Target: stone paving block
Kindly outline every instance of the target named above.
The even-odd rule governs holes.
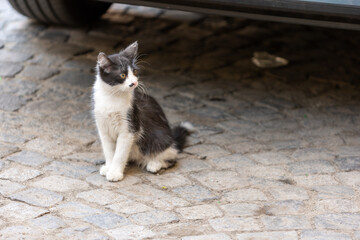
[[[37,239],[46,238],[47,234],[44,232],[38,231],[35,233],[33,228],[28,226],[18,225],[14,225],[5,228],[0,231],[0,236],[4,239]]]
[[[232,204],[228,204],[220,206],[223,211],[224,211],[226,216],[234,216],[238,217],[251,216],[256,216],[260,214],[261,206],[256,204],[248,203],[230,203]]]
[[[65,68],[73,69],[75,70],[80,69],[84,71],[89,72],[93,70],[94,68],[94,61],[90,59],[85,59],[81,58],[83,59],[76,59],[70,60],[64,63],[63,66]]]
[[[7,159],[18,163],[30,166],[38,166],[44,163],[46,163],[51,161],[53,160],[37,152],[28,151],[24,150],[26,151],[22,151],[19,153],[9,156]]]
[[[86,165],[77,165],[66,162],[54,161],[51,164],[43,168],[46,171],[50,171],[53,173],[75,178],[82,178],[86,177],[92,173],[96,172],[99,170],[95,167]]]
[[[360,187],[360,172],[358,171],[354,171],[352,172],[341,172],[336,174],[336,178],[340,180],[340,182],[346,185],[357,187]]]
[[[200,202],[209,200],[213,200],[218,198],[219,197],[213,194],[208,190],[198,185],[192,185],[190,186],[178,187],[173,189],[172,191],[176,193],[183,198],[187,199],[187,200]]]
[[[56,237],[59,239],[92,239],[103,240],[107,240],[109,239],[108,236],[98,232],[91,227],[89,226],[83,226],[79,225],[75,227],[71,227],[63,229],[60,233],[56,234]]]
[[[15,192],[25,188],[25,186],[21,184],[13,182],[8,180],[4,180],[0,179],[0,194],[4,196],[7,195],[11,194]]]
[[[284,230],[303,229],[307,229],[311,227],[310,221],[304,216],[262,216],[261,219],[264,225],[266,230]]]
[[[333,176],[329,175],[304,175],[300,176],[294,176],[293,178],[297,185],[299,186],[308,187],[320,185],[337,185],[338,183],[334,178]]]
[[[289,140],[285,141],[283,140],[279,140],[277,141],[273,141],[271,144],[275,150],[279,151],[284,150],[293,150],[305,147],[307,146],[307,143],[305,141],[301,140]]]
[[[341,170],[346,171],[360,170],[360,156],[355,156],[357,157],[349,157],[337,158],[336,157],[335,162]]]
[[[33,219],[46,213],[48,213],[48,210],[42,208],[26,205],[28,204],[16,202],[12,202],[8,204],[1,207],[0,208],[0,215],[4,217],[9,222],[29,220],[27,219]]]
[[[256,163],[241,154],[232,154],[234,155],[229,155],[224,157],[212,159],[211,160],[217,167],[221,169],[225,169],[229,168],[230,169],[239,168],[256,165]]]
[[[282,201],[267,203],[264,206],[265,214],[268,215],[281,215],[296,214],[300,214],[305,212],[307,207],[305,203],[301,201],[295,200],[284,200],[286,201]]]
[[[103,211],[99,209],[96,209],[84,204],[76,202],[65,202],[50,209],[52,212],[56,212],[62,216],[70,218],[82,218],[93,215],[103,213]]]
[[[107,231],[107,235],[108,234],[115,239],[122,240],[127,240],[134,239],[132,240],[151,238],[155,237],[156,235],[155,233],[148,229],[143,226],[135,225],[127,225],[122,227],[110,230]]]
[[[258,124],[256,122],[244,120],[239,120],[235,121],[234,120],[230,121],[224,121],[218,124],[219,127],[223,128],[228,131],[234,133],[232,134],[241,135],[247,135],[257,133],[263,131],[262,127]]]
[[[188,172],[199,171],[207,169],[211,169],[211,167],[206,161],[198,159],[192,158],[185,158],[187,159],[183,159],[179,160],[175,166],[175,170],[181,172]]]
[[[184,151],[191,154],[196,155],[203,157],[207,156],[205,157],[208,159],[213,158],[217,158],[223,156],[228,155],[231,153],[216,145],[209,145],[203,144],[201,145],[197,145],[186,148]]]
[[[79,193],[75,196],[89,202],[93,202],[101,205],[105,205],[122,201],[126,200],[127,198],[117,193],[112,192],[107,190],[99,189],[94,189],[96,190],[92,190],[88,191]]]
[[[205,186],[215,190],[222,190],[241,187],[244,187],[250,184],[244,179],[240,178],[236,172],[230,171],[212,171],[210,172],[203,172],[191,174],[191,177],[202,183]]]
[[[346,157],[356,157],[360,156],[360,150],[358,146],[342,146],[335,149],[336,154],[341,158]]]
[[[56,85],[52,85],[50,86],[46,86],[38,93],[39,97],[40,98],[46,100],[50,99],[54,100],[65,101],[69,99],[76,99],[82,95],[83,91],[80,90],[75,88],[63,86]]]
[[[35,187],[44,188],[49,190],[58,192],[75,191],[83,190],[87,189],[89,185],[85,182],[80,180],[75,179],[62,176],[54,175],[52,175],[32,183],[31,185]]]
[[[129,224],[129,221],[125,218],[113,213],[102,213],[104,214],[99,214],[88,216],[82,219],[85,221],[95,225],[103,229],[111,229],[119,227],[124,225]]]
[[[183,176],[179,174],[175,173],[165,173],[167,174],[157,175],[148,175],[147,178],[148,179],[154,184],[159,185],[157,186],[162,187],[171,188],[176,187],[184,185],[187,185],[191,184],[190,180]]]
[[[174,214],[170,212],[162,211],[158,210],[148,211],[150,212],[139,213],[131,216],[131,219],[136,222],[142,225],[149,225],[165,223],[170,223],[177,222],[179,221],[178,217]]]
[[[122,200],[124,201],[117,202],[113,204],[105,206],[108,208],[117,213],[126,214],[133,214],[150,211],[153,210],[152,208],[148,206],[138,202],[131,200]]]
[[[0,59],[4,59],[9,62],[18,63],[23,62],[31,58],[32,56],[31,54],[19,52],[12,51],[6,50],[0,50]]]
[[[62,219],[58,217],[51,215],[46,215],[39,217],[32,220],[31,221],[32,226],[47,230],[58,229],[66,226],[66,225]]]
[[[355,232],[355,239],[358,240],[360,239],[360,231],[356,231],[358,232]]]
[[[0,110],[9,111],[15,111],[22,107],[22,106],[26,104],[26,99],[20,96],[16,96],[11,94],[4,93],[0,95]]]
[[[209,106],[205,106],[207,107],[196,108],[196,109],[191,108],[189,111],[189,112],[197,117],[201,118],[205,118],[210,119],[216,121],[220,121],[233,119],[235,117],[233,117],[229,114],[225,112],[224,112],[220,110],[222,109]]]
[[[94,76],[91,74],[75,71],[67,71],[56,76],[50,81],[54,83],[55,84],[67,84],[73,86],[84,88],[87,88],[92,86],[94,82]]]
[[[249,188],[250,189],[241,189],[228,192],[224,194],[222,199],[223,199],[229,202],[237,202],[256,201],[264,201],[268,200],[268,199],[265,194],[261,191],[257,189],[253,189]]]
[[[205,235],[191,236],[186,236],[181,238],[181,240],[231,240],[231,238],[227,235],[223,233],[219,233],[217,234],[209,234]]]
[[[283,166],[260,166],[256,165],[258,166],[245,167],[236,169],[238,171],[239,175],[243,177],[246,176],[256,177],[268,179],[282,179],[286,178],[288,174],[285,170]]]
[[[270,232],[266,232],[246,233],[236,234],[237,240],[255,240],[253,239],[262,240],[280,240],[278,239],[285,240],[298,240],[298,237],[296,232],[294,231],[283,231],[279,232],[274,231]]]
[[[59,73],[59,70],[52,68],[42,66],[34,65],[27,65],[19,75],[18,77],[20,78],[36,80],[45,80]]]
[[[356,212],[360,211],[360,208],[356,202],[352,200],[344,199],[321,199],[323,200],[318,200],[315,204],[316,210],[321,213],[333,213],[352,212]]]
[[[321,240],[349,240],[353,239],[347,234],[332,232],[328,231],[310,230],[303,230],[300,235],[301,239],[302,240],[314,240],[312,239]]]
[[[358,213],[335,213],[333,214],[325,214],[319,215],[315,217],[315,224],[316,228],[321,229],[332,229],[337,230],[335,229],[348,230],[359,230],[360,228],[360,214]]]
[[[19,148],[13,145],[0,143],[0,158],[7,156],[19,150]]]
[[[245,217],[226,217],[222,218],[210,219],[209,222],[212,228],[217,231],[257,231],[261,229],[260,225],[259,224],[255,218]]]
[[[0,173],[0,179],[7,179],[12,181],[16,181],[23,182],[37,177],[44,173],[41,172],[41,171],[26,167],[18,166],[16,167],[8,168]]]
[[[26,145],[27,149],[33,151],[40,152],[44,152],[50,155],[55,156],[63,156],[68,154],[76,150],[78,147],[72,144],[64,143],[58,140],[54,140],[54,139],[51,140],[43,138],[36,138],[36,139],[29,141]]]
[[[293,162],[293,160],[285,154],[280,152],[264,152],[262,153],[258,153],[249,155],[248,157],[251,159],[255,160],[255,161],[264,165],[272,165],[285,164],[291,162]]]
[[[222,212],[215,206],[211,205],[197,205],[199,206],[195,206],[180,208],[176,209],[177,212],[180,213],[183,218],[188,219],[194,220],[199,219],[208,219],[216,217],[220,217],[222,216]]]
[[[329,161],[323,160],[308,160],[306,161],[296,162],[288,164],[288,168],[291,173],[295,175],[318,174],[319,173],[331,173],[335,172],[335,169]]]
[[[13,200],[21,201],[29,204],[41,207],[49,207],[54,205],[62,201],[64,197],[61,195],[54,192],[49,191],[49,190],[38,188],[31,188],[31,189],[10,195],[10,198]]]
[[[0,82],[0,86],[1,92],[7,93],[19,96],[29,95],[33,94],[40,88],[39,84],[29,80],[15,79],[13,79],[9,81],[2,81]]]
[[[336,198],[334,199],[341,198],[351,198],[356,195],[355,194],[355,193],[352,188],[351,188],[347,186],[339,186],[327,185],[323,186],[316,186],[312,189],[318,193],[318,197],[319,199],[323,199]]]
[[[291,155],[292,157],[301,161],[312,160],[333,160],[335,157],[331,152],[325,149],[313,148],[306,148],[302,149],[299,149],[297,150]]]
[[[299,187],[293,186],[277,186],[279,187],[269,189],[270,194],[277,200],[304,200],[309,199],[309,197],[305,189]]]

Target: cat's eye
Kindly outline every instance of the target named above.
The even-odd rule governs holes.
[[[123,80],[124,79],[126,78],[126,74],[125,73],[121,73],[120,76]]]
[[[133,72],[133,73],[136,77],[138,74],[138,70],[134,69]]]

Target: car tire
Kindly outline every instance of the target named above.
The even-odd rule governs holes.
[[[45,23],[63,25],[84,25],[92,22],[100,17],[110,7],[111,3],[97,1],[87,0],[8,0],[11,5],[15,9],[20,13],[28,17]]]

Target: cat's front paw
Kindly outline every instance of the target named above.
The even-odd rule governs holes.
[[[109,167],[105,165],[101,167],[99,172],[100,172],[101,175],[104,176],[106,175],[109,169]]]
[[[106,173],[106,177],[108,181],[114,182],[122,180],[124,176],[122,175],[124,174],[119,171],[110,170]]]

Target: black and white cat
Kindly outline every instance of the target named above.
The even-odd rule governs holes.
[[[107,56],[103,52],[98,55],[96,80],[93,88],[94,114],[97,127],[106,161],[105,165],[101,167],[100,174],[106,176],[108,181],[118,181],[123,179],[124,170],[128,161],[135,161],[149,172],[156,173],[161,169],[171,167],[178,153],[184,146],[186,138],[193,130],[191,123],[184,123],[172,129],[169,126],[168,120],[160,106],[153,97],[147,95],[139,88],[138,75],[137,57],[138,43],[135,42],[119,53]]]

